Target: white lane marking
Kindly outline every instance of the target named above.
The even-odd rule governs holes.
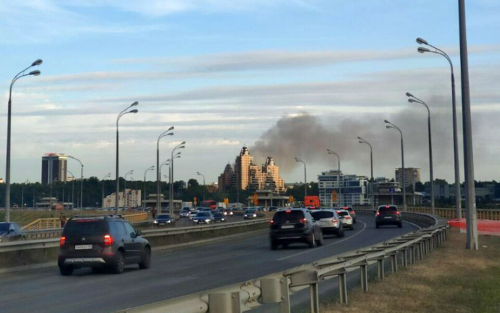
[[[406,221],[402,221],[404,222],[412,225],[418,228],[418,229],[422,229],[423,228],[418,225],[411,222]]]
[[[307,253],[316,251],[320,249],[328,247],[342,242],[350,239],[358,235],[364,231],[366,229],[367,225],[367,224],[362,221],[359,221],[364,224],[364,227],[357,233],[351,236],[341,240],[333,242],[333,243],[319,247],[315,249],[311,249],[306,251],[291,255],[278,259],[276,260],[279,261],[283,260],[293,257]]]

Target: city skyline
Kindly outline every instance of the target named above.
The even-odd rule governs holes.
[[[302,168],[293,161],[295,156],[308,163],[308,172],[317,175],[327,168],[336,169],[335,161],[325,154],[328,147],[341,155],[343,171],[367,176],[369,172],[369,152],[357,143],[357,135],[374,142],[374,176],[391,177],[400,160],[397,151],[397,135],[385,131],[382,121],[386,118],[401,126],[408,142],[405,152],[409,166],[421,168],[423,180],[428,180],[425,111],[406,102],[405,92],[410,91],[429,104],[433,118],[435,154],[435,177],[453,181],[449,67],[439,56],[417,54],[415,37],[422,37],[448,52],[459,73],[457,4],[423,0],[398,6],[386,2],[360,1],[352,4],[342,1],[234,1],[232,5],[221,1],[200,2],[187,1],[147,1],[141,5],[91,1],[87,3],[44,0],[36,2],[4,2],[0,4],[4,17],[0,23],[2,51],[1,102],[7,103],[9,82],[14,75],[37,58],[43,59],[40,77],[28,77],[16,83],[13,93],[11,182],[38,181],[40,177],[39,156],[48,151],[59,151],[77,157],[85,164],[84,177],[102,177],[111,171],[114,177],[114,123],[120,108],[138,100],[139,113],[120,122],[121,176],[130,170],[140,173],[155,163],[155,138],[173,124],[176,135],[161,143],[162,161],[168,159],[171,148],[185,140],[187,144],[175,166],[176,179],[187,181],[201,171],[209,181],[216,181],[221,169],[243,144],[254,150],[257,164],[264,163],[267,154],[274,156],[286,181],[302,181]],[[498,41],[500,4],[485,0],[470,1],[467,13],[476,180],[498,180],[499,129],[496,122],[500,117],[500,91],[495,86],[500,66],[500,47]],[[306,146],[309,137],[295,137],[298,143],[287,159],[269,152],[271,145],[265,142],[281,124],[305,114],[327,131],[320,129],[315,133],[333,137]],[[5,149],[0,148],[0,177],[5,178]],[[80,165],[70,160],[67,168],[76,174]],[[0,147],[6,147],[5,129],[0,132]],[[426,24],[408,17],[426,16]],[[5,126],[6,109],[0,111],[0,119]],[[457,80],[457,99],[460,103],[460,84]],[[304,133],[314,130],[307,126]]]

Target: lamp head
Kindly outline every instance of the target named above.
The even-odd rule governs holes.
[[[384,120],[385,123],[389,124],[391,123],[387,120]]]
[[[410,99],[412,98],[408,99],[408,102],[413,103],[418,101],[415,101],[415,99]]]
[[[28,75],[31,75],[36,76],[40,75],[41,72],[38,70],[33,70],[35,71],[31,71]]]
[[[180,144],[183,145],[187,142],[184,141]]]
[[[136,109],[132,110],[131,110],[127,113],[138,113],[138,110]]]
[[[174,126],[172,126],[167,130],[169,131],[174,129]]]
[[[416,40],[417,43],[420,44],[428,45],[428,43],[425,39],[418,37]]]
[[[430,51],[430,50],[424,47],[418,47],[418,49],[417,49],[419,53],[431,52]]]
[[[359,143],[364,143],[364,142],[360,140]]]
[[[409,97],[414,97],[411,93],[407,92],[406,91],[406,96]]]
[[[167,133],[166,136],[170,135],[174,135],[174,133]]]
[[[185,146],[183,145],[177,148],[181,149],[185,148]]]
[[[388,125],[386,125],[387,130],[388,129],[393,128],[392,126]]]
[[[360,140],[362,140],[362,138],[358,136],[357,138]]]
[[[138,102],[136,101],[134,102],[130,105],[130,107],[135,106],[139,105],[138,104]]]
[[[200,172],[197,172],[197,175],[201,175]]]
[[[42,64],[43,63],[42,59],[37,59],[37,60],[33,62],[31,66],[37,66]]]

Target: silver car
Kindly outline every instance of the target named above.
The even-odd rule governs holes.
[[[318,210],[311,211],[311,215],[312,215],[316,224],[321,227],[322,233],[326,235],[327,234],[333,234],[340,238],[344,236],[343,225],[339,216],[338,215],[336,210],[328,209]]]

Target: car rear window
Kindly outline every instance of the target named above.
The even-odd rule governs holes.
[[[395,212],[398,211],[397,207],[393,206],[388,206],[390,207],[379,207],[379,212],[382,214],[391,212]]]
[[[67,223],[64,229],[63,234],[67,236],[76,235],[99,235],[103,234],[108,233],[108,226],[106,222],[102,220],[84,219],[80,219],[76,220],[72,220]]]
[[[304,217],[304,213],[301,211],[280,211],[275,214],[273,218],[274,223],[281,224],[283,224],[287,222],[292,223],[299,223],[301,219],[305,218]]]
[[[334,214],[333,212],[325,211],[313,211],[315,212],[311,212],[311,214],[315,220],[317,220],[325,218],[330,218],[334,216]]]
[[[341,211],[337,213],[341,216],[347,216],[350,214],[346,211]]]

